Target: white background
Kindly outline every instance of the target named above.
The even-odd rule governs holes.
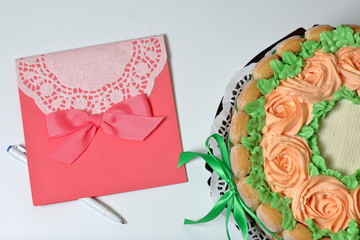
[[[27,168],[7,156],[6,149],[9,144],[23,144],[23,138],[21,116],[15,74],[14,59],[20,57],[158,34],[166,34],[175,94],[184,150],[203,151],[203,142],[209,134],[213,118],[225,88],[233,73],[239,69],[264,48],[301,26],[307,28],[313,25],[326,23],[334,26],[344,23],[360,23],[360,1],[239,1],[201,0],[113,1],[60,1],[0,0],[0,204],[0,240],[31,239],[181,239],[226,239],[224,218],[220,217],[209,223],[183,226],[183,218],[197,219],[204,216],[213,205],[206,182],[210,173],[205,170],[203,161],[199,159],[187,164],[188,183],[101,197],[98,198],[120,213],[128,221],[127,225],[117,224],[93,212],[77,201],[38,207],[32,206]],[[234,240],[240,236],[232,225],[231,230]]]

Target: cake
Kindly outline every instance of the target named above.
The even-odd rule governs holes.
[[[229,132],[231,167],[240,197],[272,234],[285,240],[328,239],[360,239],[359,227],[360,219],[360,155],[356,148],[359,137],[357,124],[360,113],[360,64],[360,25],[341,25],[335,28],[328,25],[320,25],[307,30],[303,36],[293,36],[279,43],[274,51],[261,59],[253,69],[252,79],[245,85],[237,100],[233,110]]]

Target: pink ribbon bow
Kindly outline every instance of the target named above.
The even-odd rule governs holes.
[[[69,164],[71,164],[88,148],[95,136],[99,128],[108,134],[121,138],[135,140],[144,140],[160,123],[165,118],[161,117],[152,117],[150,104],[145,94],[141,94],[118,103],[110,108],[104,113],[91,115],[81,110],[69,110],[54,112],[46,115],[46,120],[48,132],[50,138],[63,138],[47,156],[52,159]]]

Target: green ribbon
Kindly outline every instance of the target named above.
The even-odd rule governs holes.
[[[276,239],[281,240],[276,235],[267,228],[244,202],[237,191],[236,184],[235,184],[230,162],[229,151],[223,138],[219,134],[214,134],[207,138],[206,143],[207,154],[191,152],[181,152],[178,167],[179,167],[196,157],[202,157],[217,175],[223,179],[229,185],[229,190],[223,195],[220,198],[207,215],[197,221],[185,219],[184,224],[191,224],[208,222],[214,219],[218,216],[227,208],[226,213],[226,231],[228,239],[231,239],[228,228],[228,224],[231,213],[233,211],[233,216],[243,235],[246,240],[248,237],[248,229],[245,212],[247,212],[259,225]],[[222,160],[215,156],[213,154],[209,146],[209,141],[213,138],[215,139],[219,147]]]

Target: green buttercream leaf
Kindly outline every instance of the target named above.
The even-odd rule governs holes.
[[[322,115],[323,119],[327,114],[327,113],[331,111],[335,104],[335,101],[333,100],[326,102],[328,103],[325,107],[323,117]]]
[[[279,79],[279,77],[283,69],[284,65],[282,62],[277,59],[273,60],[270,61],[270,66],[271,68],[274,72],[274,77],[277,79]]]
[[[320,151],[317,145],[317,135],[315,135],[311,136],[308,140],[308,144],[314,155],[315,154],[320,155]]]
[[[352,90],[345,86],[342,86],[340,90],[336,91],[334,94],[334,100],[335,102],[340,100],[342,99],[346,99],[354,103],[355,104],[359,104],[360,102],[360,101],[356,92]]]
[[[286,230],[290,231],[294,228],[296,224],[296,220],[294,219],[293,214],[288,205],[287,208],[283,213],[282,216],[282,227]]]
[[[353,91],[347,87],[346,86],[342,86],[340,90],[339,90],[345,99],[351,100],[353,98],[357,96],[356,92],[354,91]]]
[[[273,77],[269,79],[258,79],[257,86],[257,87],[261,92],[264,95],[269,93],[279,85],[279,80]]]
[[[308,227],[313,234],[313,239],[315,240],[322,239],[320,238],[329,236],[330,232],[328,229],[324,229],[320,230],[318,226],[310,219],[305,220],[305,221]]]
[[[261,139],[261,135],[257,133],[252,135],[251,135],[247,137],[242,138],[242,141],[241,141],[245,148],[246,148],[251,152],[253,149],[255,147],[260,143]]]
[[[318,155],[315,155],[315,153],[312,157],[312,161],[313,163],[317,168],[320,172],[326,172],[327,168],[325,163],[325,159],[322,157]]]
[[[312,57],[314,52],[318,50],[321,46],[320,42],[314,41],[306,41],[302,43],[299,44],[302,46],[302,49],[300,53],[298,54],[303,58],[308,58]]]
[[[349,226],[346,230],[342,230],[336,233],[330,233],[331,239],[336,240],[358,240],[360,239],[360,233],[358,223],[357,224],[356,220],[352,220],[350,221],[349,222]]]
[[[335,101],[334,100],[330,101],[323,100],[315,104],[313,107],[312,113],[318,117],[325,118],[325,117],[330,110],[334,107],[335,103]]]
[[[272,193],[268,187],[262,186],[259,189],[258,187],[258,191],[260,198],[261,201],[266,203],[270,203],[272,198]]]
[[[331,239],[334,240],[346,240],[347,238],[346,239],[347,235],[347,232],[344,230],[342,230],[340,231],[335,234],[330,233]]]
[[[311,231],[315,231],[319,229],[317,225],[310,219],[307,219],[305,220],[306,224]]]
[[[310,163],[309,166],[309,175],[312,177],[316,175],[319,175],[320,174],[318,168],[312,163]]]
[[[326,104],[327,106],[327,101],[323,100],[324,101],[321,101],[317,103],[313,106],[312,113],[315,115],[321,115],[321,114],[325,108]]]
[[[252,118],[248,121],[246,125],[246,129],[249,135],[254,135],[256,133],[260,133],[262,130],[265,124],[265,121],[263,116],[258,116],[253,118]]]
[[[252,169],[254,169],[258,171],[262,170],[263,160],[262,153],[262,149],[260,147],[256,146],[255,148],[254,146],[252,153],[250,157],[250,160],[252,165]]]
[[[289,205],[291,202],[291,200],[287,198],[281,197],[282,196],[278,193],[272,193],[272,198],[270,203],[271,207],[279,210],[282,214],[283,219],[282,222],[282,227],[287,230],[292,230],[295,226],[296,222],[294,219],[292,211]]]
[[[258,99],[254,101],[250,102],[244,106],[244,111],[250,115],[251,117],[264,116],[265,114],[264,103],[265,105],[265,99],[263,96]]]
[[[246,130],[249,135],[252,135],[257,132],[258,123],[257,118],[251,118],[246,124]]]
[[[356,177],[357,181],[359,181],[360,183],[360,169],[357,169],[355,172],[354,176]]]
[[[322,46],[322,51],[325,52],[332,52],[332,53],[336,52],[338,48],[336,47],[336,43],[334,39],[335,33],[332,31],[325,31],[320,34],[320,38]]]
[[[291,65],[304,66],[304,65],[303,61],[301,57],[297,57],[294,53],[290,52],[283,52],[282,54],[282,58],[283,62],[291,66]]]
[[[283,80],[289,77],[292,78],[296,76],[297,74],[301,72],[302,68],[303,65],[304,67],[304,62],[300,56],[296,56],[294,53],[290,52],[283,52],[282,57],[283,62],[279,61],[278,59],[270,61],[270,67],[273,69],[274,73],[274,78]]]
[[[313,128],[315,133],[318,132],[319,126],[319,121],[318,117],[314,117],[312,121],[309,125],[312,129]]]
[[[348,188],[351,190],[352,190],[358,187],[359,185],[359,181],[358,183],[357,179],[355,175],[351,175],[349,176],[345,176],[341,178],[341,180],[346,186]]]
[[[280,75],[280,79],[286,79],[287,77],[292,78],[294,78],[297,74],[301,72],[302,69],[301,66],[297,65],[285,65],[283,69],[283,70]]]
[[[334,91],[333,98],[335,101],[340,101],[338,100],[344,99],[344,97],[341,91],[336,91],[335,93]]]
[[[358,105],[360,105],[360,97],[358,96],[356,97],[355,97],[352,99],[351,100],[352,103]]]
[[[277,209],[279,209],[282,205],[281,197],[279,193],[272,193],[271,207]]]
[[[347,233],[352,237],[348,239],[356,239],[356,236],[360,238],[360,233],[359,226],[356,220],[352,220],[350,221],[349,222],[349,226],[347,230],[346,229]]]
[[[324,52],[327,52],[336,53],[340,47],[346,47],[350,45],[354,45],[356,41],[354,38],[352,29],[344,25],[339,25],[335,30],[322,32],[320,35],[320,40],[323,47],[322,48]]]
[[[353,34],[354,32],[350,27],[343,25],[341,25],[337,27],[335,31],[337,32],[341,41],[342,41],[340,45],[340,43],[337,44],[341,47],[346,47],[350,45],[354,45],[355,41],[354,40]]]
[[[255,171],[251,171],[246,181],[250,186],[256,189],[260,188],[263,184],[264,180],[264,174],[259,174],[259,172]]]
[[[325,173],[326,175],[334,177],[338,179],[341,179],[343,177],[341,173],[338,171],[331,169],[327,169]]]
[[[360,33],[356,33],[355,35],[354,33],[354,41],[355,39],[354,47],[356,47],[356,48],[360,46]]]
[[[311,137],[314,133],[314,129],[312,127],[308,126],[303,126],[297,134],[299,136],[305,139],[307,139]]]

